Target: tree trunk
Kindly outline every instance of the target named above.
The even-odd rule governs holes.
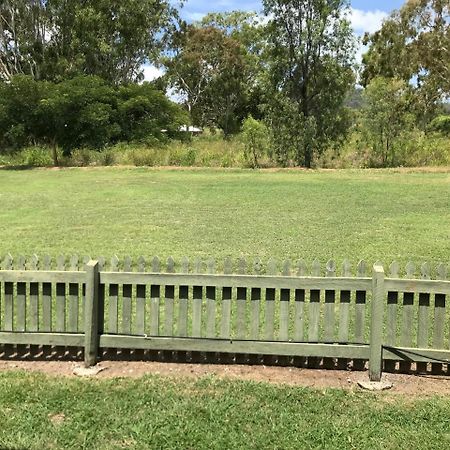
[[[311,168],[312,162],[312,152],[310,146],[305,146],[304,161],[304,166],[309,169]]]
[[[53,163],[55,167],[58,167],[59,165],[57,147],[56,141],[54,138],[52,141],[52,151]]]

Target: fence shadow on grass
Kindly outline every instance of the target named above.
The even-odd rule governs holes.
[[[131,361],[189,364],[232,365],[243,365],[277,367],[313,369],[355,371],[366,371],[368,367],[368,361],[337,358],[320,358],[314,357],[310,358],[294,356],[290,357],[283,356],[279,357],[271,355],[254,355],[208,352],[163,351],[115,349],[101,349],[98,354],[101,362],[113,363],[117,361],[125,362]],[[37,361],[41,362],[52,361],[60,361],[82,363],[84,359],[84,348],[18,345],[20,346],[0,345],[0,360],[7,361]],[[423,365],[412,362],[406,364],[402,362],[384,361],[383,373],[390,373],[420,375],[431,375],[450,376],[450,366],[444,363],[440,364],[436,363]]]

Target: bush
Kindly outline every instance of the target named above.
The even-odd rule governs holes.
[[[432,121],[429,126],[429,130],[432,131],[442,133],[443,135],[450,136],[450,115],[441,115],[432,120]]]
[[[85,148],[80,148],[82,149],[77,149],[72,152],[70,156],[66,161],[66,165],[67,164],[71,166],[82,167],[86,167],[91,165],[95,162],[98,152],[94,150]]]
[[[4,151],[10,149],[17,150],[33,143],[62,147],[66,156],[76,149],[90,149],[99,150],[120,141],[132,141],[144,143],[148,147],[156,147],[180,135],[179,129],[182,124],[188,123],[187,113],[180,106],[171,101],[151,84],[112,86],[96,76],[80,76],[57,83],[35,81],[30,77],[18,76],[12,78],[10,83],[0,83],[0,149]],[[98,159],[85,150],[76,152],[73,159],[76,165],[88,165]],[[55,154],[54,163],[59,163]]]
[[[106,149],[99,153],[98,162],[98,164],[102,166],[110,166],[115,165],[117,161],[117,157],[116,152],[112,149]]]
[[[53,160],[51,152],[48,148],[42,147],[32,147],[25,149],[22,153],[22,158],[26,166],[41,167],[45,167],[52,166]]]
[[[124,156],[124,160],[122,160],[124,164],[129,164],[137,166],[152,166],[159,165],[157,151],[152,149],[144,148],[135,148],[128,151]]]
[[[244,144],[245,153],[245,157],[248,163],[254,168],[259,167],[259,162],[262,157],[267,154],[269,146],[269,135],[267,127],[261,122],[256,120],[250,115],[243,123],[242,139]]]
[[[167,148],[166,151],[168,155],[167,160],[167,165],[178,166],[194,166],[196,162],[197,150],[193,147],[188,147],[184,146],[176,146],[172,148]]]

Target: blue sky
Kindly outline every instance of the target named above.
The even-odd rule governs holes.
[[[182,12],[183,17],[189,20],[199,20],[205,13],[215,11],[248,10],[254,10],[259,11],[263,8],[261,0],[220,0],[216,1],[204,0],[186,0]],[[399,8],[406,0],[378,0],[374,1],[360,0],[352,0],[351,3],[353,9],[363,12],[368,24],[373,24],[377,17],[381,17],[380,12],[385,13],[389,13],[394,9]]]
[[[360,36],[367,32],[373,32],[379,29],[383,20],[389,13],[403,5],[406,0],[351,0],[351,5],[352,9],[351,20],[355,33]],[[181,14],[183,18],[189,21],[193,21],[200,20],[207,12],[216,12],[238,10],[246,10],[261,11],[262,7],[262,0],[220,0],[216,1],[206,0],[185,0],[184,6],[181,10]],[[144,73],[145,79],[149,80],[153,79],[161,74],[161,70],[151,66],[144,66]],[[359,60],[364,49],[360,47],[357,59]],[[177,4],[177,0],[172,0],[173,4]]]

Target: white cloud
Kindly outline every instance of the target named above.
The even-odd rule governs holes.
[[[152,65],[144,65],[143,67],[144,81],[152,81],[160,77],[164,74],[164,70],[156,67]]]
[[[351,7],[351,11],[349,19],[351,23],[353,28],[357,34],[362,34],[366,32],[372,33],[380,29],[383,21],[388,15],[386,11],[376,10],[365,11]]]

